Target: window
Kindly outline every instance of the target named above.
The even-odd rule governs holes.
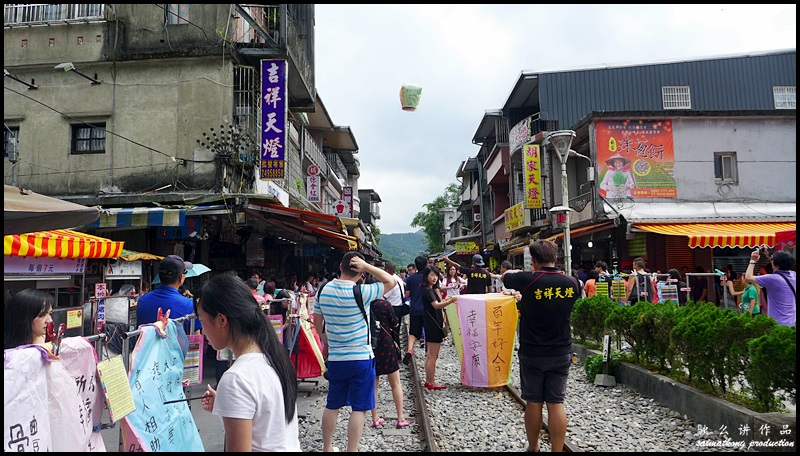
[[[662,93],[663,109],[691,109],[691,105],[690,90],[689,86],[664,86],[662,89]]]
[[[183,24],[189,24],[189,4],[166,4],[166,24],[172,25]]]
[[[72,126],[72,139],[71,154],[88,154],[105,153],[106,123],[96,123],[94,124],[81,124]]]
[[[796,109],[796,86],[774,86],[773,91],[775,109]]]
[[[736,152],[714,152],[714,160],[715,182],[720,184],[725,183],[738,183],[738,178]]]
[[[4,156],[7,157],[11,161],[16,161],[18,156],[17,157],[19,138],[19,127],[9,127],[7,125],[4,129]]]

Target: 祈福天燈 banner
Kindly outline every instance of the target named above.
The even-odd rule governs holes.
[[[496,293],[465,295],[458,296],[458,302],[445,308],[461,366],[461,383],[467,386],[478,387],[497,387],[506,385],[510,381],[511,367],[518,316],[516,302],[513,296]]]
[[[626,198],[676,198],[677,194],[674,176],[674,152],[672,120],[597,120],[596,125],[597,163],[600,184],[599,193],[609,199]]]

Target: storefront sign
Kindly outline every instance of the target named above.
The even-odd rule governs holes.
[[[63,259],[46,257],[23,257],[4,255],[4,273],[9,274],[51,275],[54,274],[73,274],[78,275],[83,274],[86,266],[86,258]]]
[[[67,310],[66,329],[81,328],[83,320],[82,317],[83,313],[82,309],[76,309],[72,310]]]
[[[530,141],[530,116],[515,125],[509,132],[509,150],[511,153],[515,152],[518,148]]]
[[[541,168],[540,145],[524,145],[524,163],[525,171],[524,175],[525,180],[524,184],[526,195],[525,208],[535,208],[539,209],[543,207],[542,181],[541,178]]]
[[[286,125],[288,100],[287,85],[287,60],[261,60],[262,85],[261,102],[262,117],[261,128],[261,150],[260,179],[285,179],[285,161]]]
[[[133,262],[122,261],[118,261],[115,263],[109,263],[105,273],[106,276],[142,276],[142,262],[138,260]]]
[[[524,226],[524,212],[523,203],[521,202],[514,205],[504,211],[505,224],[505,228],[507,232],[511,232]]]
[[[175,239],[194,239],[198,236],[202,229],[200,216],[186,216],[185,221],[183,226],[163,226],[157,228],[156,237],[158,239],[174,240]]]
[[[353,204],[353,186],[343,186],[342,195],[342,199],[347,203],[349,210],[349,215],[345,215],[350,218],[354,217]]]
[[[333,202],[331,206],[332,210],[332,215],[339,217],[350,217],[349,206],[345,200],[340,199]]]
[[[677,194],[674,176],[674,150],[672,126],[672,120],[637,120],[598,120],[596,124],[597,164],[600,182],[599,194],[609,199],[628,198],[676,198]]]
[[[308,175],[307,178],[307,199],[311,202],[321,202],[321,180],[319,175]]]
[[[472,241],[465,241],[461,242],[456,242],[455,245],[456,250],[456,254],[475,254],[480,253],[480,250],[478,244]]]

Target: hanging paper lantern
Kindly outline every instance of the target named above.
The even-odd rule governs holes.
[[[422,88],[419,86],[411,84],[405,84],[401,87],[400,94],[400,99],[403,111],[415,111],[418,105],[420,100],[421,92]]]

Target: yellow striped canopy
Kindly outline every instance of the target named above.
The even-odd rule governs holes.
[[[116,258],[120,256],[125,243],[70,230],[52,230],[21,234],[8,235],[4,236],[4,255],[28,257],[71,258]]]
[[[689,247],[725,247],[752,248],[765,244],[771,247],[776,246],[775,232],[795,228],[795,221],[791,222],[761,223],[735,222],[723,223],[660,224],[649,224],[633,223],[634,227],[650,232],[666,235],[679,236],[687,236],[689,240]]]

